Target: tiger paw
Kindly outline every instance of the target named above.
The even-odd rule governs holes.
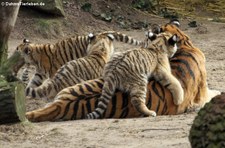
[[[175,105],[179,105],[182,104],[183,100],[183,98],[178,98],[180,99],[174,99],[173,101]]]
[[[155,111],[152,111],[152,114],[149,116],[156,117],[157,115]]]
[[[173,101],[175,105],[179,105],[182,104],[182,103],[184,99],[184,94],[183,89],[180,89],[179,92],[178,92],[174,95],[173,96]]]
[[[144,115],[144,117],[156,117],[157,116],[156,112],[151,110],[148,115]]]

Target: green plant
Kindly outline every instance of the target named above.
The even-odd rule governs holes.
[[[136,1],[138,0],[133,0],[132,2],[132,6],[135,8],[146,11],[152,11],[156,10],[156,5],[158,5],[158,0],[140,0]]]
[[[92,7],[93,6],[89,3],[86,3],[82,5],[81,8],[82,10],[86,12],[90,12],[90,11]]]
[[[40,28],[45,29],[49,29],[50,25],[50,21],[45,19],[38,19],[37,24]]]
[[[56,36],[62,35],[62,31],[61,28],[62,22],[60,20],[54,19],[46,20],[48,19],[40,19],[36,20],[36,27],[34,29],[36,33],[41,35],[42,37],[47,38],[58,37]]]
[[[225,93],[221,93],[223,94],[215,97],[200,110],[194,121],[190,131],[189,139],[192,147],[195,148],[220,148],[225,147]]]

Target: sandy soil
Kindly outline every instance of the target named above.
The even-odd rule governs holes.
[[[190,128],[196,113],[189,113],[187,114],[172,116],[158,116],[154,118],[117,119],[91,120],[85,120],[61,122],[24,123],[22,124],[4,125],[0,125],[0,147],[5,148],[18,146],[26,148],[31,147],[85,147],[89,148],[96,147],[153,147],[181,148],[189,148],[190,146],[188,138]],[[195,28],[188,28],[185,22],[183,29],[191,38],[195,46],[200,48],[205,53],[207,62],[206,66],[208,74],[208,83],[210,88],[224,91],[225,73],[225,40],[224,42],[225,34],[225,24],[214,23],[210,22],[202,22],[203,26],[207,28],[207,32],[203,33],[199,32],[199,29]],[[43,106],[46,102],[39,100],[27,100],[27,110]],[[143,38],[143,31],[121,31],[133,36]],[[14,50],[19,41],[14,39],[10,41],[10,48]],[[118,45],[116,50],[127,48],[125,45]]]
[[[123,119],[91,120],[68,121],[66,122],[50,122],[34,123],[26,125],[19,124],[9,125],[0,126],[0,142],[0,146],[4,148],[7,147],[30,147],[34,148],[39,147],[81,147],[92,148],[96,147],[100,148],[106,147],[110,148],[117,147],[134,147],[132,148],[141,147],[166,147],[189,148],[188,135],[191,124],[195,114],[184,114],[186,115],[170,116],[161,116],[154,118],[147,118]]]
[[[4,125],[0,125],[0,148],[8,148],[19,147],[23,148],[68,147],[74,148],[79,147],[93,148],[96,147],[100,148],[107,147],[130,147],[134,148],[138,147],[169,148],[190,148],[188,137],[190,128],[197,113],[189,113],[185,114],[172,116],[158,116],[154,118],[117,119],[89,120],[82,120],[62,122],[22,123]],[[10,52],[14,51],[17,45],[21,42],[23,38],[27,37],[32,41],[39,43],[53,42],[64,37],[76,34],[82,34],[93,31],[108,30],[114,30],[119,31],[140,39],[144,39],[144,31],[138,30],[126,29],[129,31],[122,30],[115,18],[111,23],[98,20],[90,14],[82,11],[78,5],[79,1],[67,0],[64,6],[67,15],[65,19],[55,18],[50,20],[56,22],[49,30],[43,30],[39,25],[51,17],[47,16],[35,12],[30,9],[22,8],[19,13],[17,21],[9,43]],[[225,24],[202,21],[196,21],[201,27],[195,28],[191,28],[187,25],[190,20],[181,20],[182,29],[190,36],[195,46],[201,49],[204,53],[206,57],[206,67],[208,74],[208,83],[210,88],[222,91],[225,91],[224,85],[225,81]],[[113,13],[113,17],[123,16],[122,21],[129,26],[135,26],[137,22],[142,21],[142,22],[163,24],[169,21],[167,20],[153,17],[146,13],[128,7],[128,1],[122,0],[125,3],[120,3],[120,1],[107,1],[98,0],[91,1],[94,14],[100,14],[103,12],[109,12]],[[26,105],[27,111],[42,107],[48,102],[45,100],[26,100]],[[122,44],[116,44],[117,51],[130,48],[129,46]]]

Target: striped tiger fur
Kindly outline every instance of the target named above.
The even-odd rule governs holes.
[[[181,83],[183,87],[185,93],[184,102],[180,105],[178,106],[177,113],[183,113],[184,111],[191,110],[202,107],[206,103],[210,101],[213,97],[220,94],[221,92],[216,90],[212,90],[208,88],[207,79],[207,75],[205,65],[205,57],[202,51],[194,46],[189,37],[185,34],[179,29],[180,24],[179,20],[175,19],[173,20],[172,20],[167,24],[160,27],[160,26],[155,25],[152,29],[155,33],[166,32],[176,33],[179,37],[178,48],[179,46],[178,51],[175,56],[177,58],[173,58],[170,60],[172,71],[175,76]]]
[[[69,62],[63,66],[56,72],[55,76],[51,79],[46,80],[41,86],[34,88],[28,88],[26,91],[26,95],[33,98],[44,98],[46,97],[50,99],[55,97],[55,96],[58,92],[64,88],[77,84],[83,81],[97,78],[101,76],[105,65],[109,60],[114,51],[114,48],[112,42],[114,39],[114,35],[109,33],[105,34],[100,33],[102,34],[95,36],[91,34],[89,35],[90,42],[87,48],[87,56]]]
[[[32,66],[28,64],[24,64],[24,66],[22,72],[22,73],[19,78],[20,78],[20,79],[25,85],[26,87],[28,85],[30,78],[33,73],[34,70],[35,72],[35,67]]]
[[[54,44],[35,44],[26,39],[23,40],[23,43],[18,46],[17,49],[22,55],[24,58],[26,63],[32,65],[36,66],[36,71],[35,73],[29,82],[27,87],[36,87],[42,84],[43,81],[49,77],[53,77],[56,71],[63,65],[67,62],[77,58],[82,57],[86,55],[86,50],[88,43],[88,37],[86,36],[76,36],[74,37],[65,39],[58,42]],[[27,75],[25,74],[27,73],[23,74],[21,75]]]
[[[74,60],[87,55],[87,47],[89,43],[88,38],[88,36],[73,36],[75,37],[68,38],[60,41],[54,44],[34,44],[29,41],[30,40],[24,39],[22,44],[21,44],[17,47],[17,51],[19,51],[25,59],[26,64],[34,65],[36,68],[36,72],[28,83],[27,88],[29,87],[33,88],[37,87],[41,85],[45,79],[53,77],[58,69],[69,61]],[[125,34],[115,31],[105,31],[98,34],[108,35],[106,34],[111,34],[114,36],[116,41],[122,42],[134,45],[140,45],[143,43]],[[22,77],[26,77],[27,73],[24,73]]]
[[[212,93],[210,95],[206,80],[205,57],[201,50],[193,46],[192,42],[186,34],[178,28],[179,22],[176,20],[169,23],[152,29],[160,30],[160,32],[169,32],[173,34],[177,34],[180,39],[178,44],[178,49],[175,55],[170,60],[170,62],[172,73],[180,82],[184,91],[184,102],[178,106],[173,103],[173,98],[169,90],[161,85],[153,79],[150,79],[147,87],[146,104],[149,110],[153,110],[159,115],[172,115],[184,113],[193,108],[201,107],[212,98],[221,92]],[[97,106],[98,102],[98,99],[101,95],[103,84],[103,79],[98,79],[86,81],[71,87],[66,88],[59,92],[55,98],[54,102],[43,108],[25,113],[28,120],[37,122],[44,121],[71,120],[80,119],[84,119],[88,113],[93,112]],[[127,93],[116,90],[115,94],[110,101],[106,110],[103,115],[104,118],[132,118],[141,116],[140,112],[137,112],[131,103],[130,98]]]
[[[174,104],[178,105],[182,103],[183,99],[183,90],[179,82],[171,73],[171,71],[168,58],[170,58],[174,55],[177,50],[176,41],[177,43],[177,36],[169,33],[162,33],[156,36],[152,33],[151,37],[156,39],[152,41],[149,47],[145,48],[141,48],[130,50],[120,53],[114,55],[106,65],[104,69],[103,75],[104,83],[101,97],[99,98],[99,102],[97,107],[94,112],[88,114],[87,117],[89,119],[95,119],[103,117],[103,114],[107,108],[109,101],[113,96],[116,89],[123,91],[128,93],[131,99],[131,102],[134,106],[136,110],[145,116],[156,116],[155,111],[148,109],[145,103],[146,99],[147,88],[148,80],[151,77],[158,81],[161,85],[169,89],[173,96]]]

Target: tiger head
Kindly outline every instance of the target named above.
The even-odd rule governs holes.
[[[178,38],[179,36],[179,41],[185,40],[189,40],[189,37],[183,33],[184,32],[179,29],[180,25],[180,24],[179,20],[175,19],[174,19],[172,20],[168,23],[164,25],[160,26],[156,24],[154,24],[151,28],[152,32],[157,34],[159,33],[166,32],[170,32],[172,34],[177,34]]]
[[[151,44],[152,44],[159,47],[163,50],[163,52],[167,53],[167,54],[169,58],[173,57],[173,56],[176,52],[177,51],[177,47],[176,43],[177,43],[179,39],[177,35],[178,34],[172,34],[169,32],[163,32],[158,34],[151,32],[153,31],[148,31],[146,35],[147,35],[148,40],[150,40]]]
[[[22,44],[21,42],[21,44],[17,46],[16,50],[24,57],[26,63],[28,64],[32,64],[33,62],[32,63],[33,59],[32,61],[30,54],[31,56],[32,51],[33,47],[32,49],[32,44],[28,39],[24,39],[23,42]]]
[[[103,55],[109,56],[109,57],[113,54],[114,50],[114,47],[112,41],[114,40],[114,36],[111,34],[110,33],[106,34],[101,34],[95,35],[91,33],[88,36],[89,44],[87,48],[87,50],[88,54],[97,53]]]

